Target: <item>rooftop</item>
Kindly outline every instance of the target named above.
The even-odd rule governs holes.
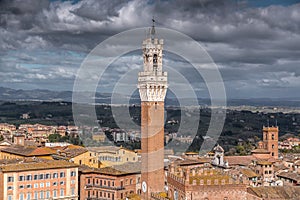
[[[249,193],[250,193],[261,198],[268,199],[275,199],[286,200],[291,199],[289,200],[296,199],[300,199],[300,187],[285,186],[283,187],[278,186],[274,187],[250,187],[247,189]]]
[[[134,163],[128,162],[128,163],[121,165],[113,166],[102,168],[92,168],[85,166],[80,166],[79,170],[83,173],[93,173],[107,175],[118,176],[132,174],[139,174],[141,170],[141,164],[139,163]]]
[[[241,173],[249,178],[259,177],[258,176],[253,170],[252,170],[248,168],[243,168],[239,170],[241,171]]]
[[[265,149],[255,149],[250,152],[256,154],[258,153],[261,154],[270,154],[270,151],[269,151]]]
[[[224,160],[228,162],[229,166],[236,165],[243,166],[247,166],[252,163],[253,160],[255,160],[257,159],[253,156],[250,155],[246,156],[226,156],[225,155]]]
[[[18,145],[16,145],[8,147],[0,150],[3,152],[5,152],[7,153],[19,155],[27,157],[34,156],[50,155],[56,152],[52,149],[47,147],[26,147]]]
[[[51,160],[36,158],[27,158],[23,159],[18,159],[4,160],[0,160],[0,171],[5,172],[10,172],[29,171],[43,170],[52,169],[67,168],[71,168],[78,167],[77,165],[66,161],[59,161]]]
[[[298,183],[300,183],[300,174],[292,172],[282,172],[280,173],[276,176],[281,177],[295,181]]]

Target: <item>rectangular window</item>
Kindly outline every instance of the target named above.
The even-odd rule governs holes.
[[[31,200],[31,193],[27,193],[27,200]]]
[[[60,173],[60,178],[65,177],[65,173],[63,172]]]
[[[8,200],[12,200],[12,195],[8,195]]]
[[[7,182],[14,182],[14,177],[13,176],[9,176],[7,179]]]
[[[25,177],[23,176],[19,176],[19,181],[24,181],[25,179]]]
[[[24,194],[22,192],[19,196],[19,200],[24,200]]]
[[[38,188],[38,184],[36,182],[34,185],[34,188]]]
[[[43,180],[44,178],[44,174],[40,174],[39,176],[39,180]]]
[[[8,185],[7,190],[13,190],[13,186],[9,186]]]
[[[58,173],[53,173],[53,178],[58,178]]]
[[[34,180],[38,180],[38,175],[34,175]]]
[[[46,187],[50,187],[50,182],[47,182],[46,185]]]
[[[72,196],[75,195],[75,188],[71,188],[71,194]]]
[[[76,176],[76,172],[75,171],[71,171],[71,177]]]
[[[24,185],[20,185],[19,188],[20,189],[24,189]]]
[[[26,184],[26,188],[31,188],[32,187],[31,184],[28,184],[27,186]]]
[[[45,179],[50,179],[51,177],[49,173],[45,174]]]
[[[44,191],[40,191],[40,198],[43,199],[44,197]]]
[[[53,193],[53,197],[57,197],[57,190],[54,190]]]
[[[46,198],[50,198],[50,191],[46,191]]]
[[[38,199],[38,192],[36,190],[34,193],[34,199]]]
[[[44,183],[40,183],[40,188],[43,188],[44,187]]]
[[[27,182],[28,181],[32,180],[32,175],[27,175],[26,178]]]
[[[64,185],[64,181],[62,181],[61,180],[60,185]]]
[[[60,196],[63,197],[64,195],[64,189],[60,189]]]
[[[57,186],[57,182],[53,182],[53,186]]]

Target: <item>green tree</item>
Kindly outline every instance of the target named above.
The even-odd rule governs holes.
[[[48,137],[49,141],[52,142],[60,142],[61,138],[61,135],[59,134],[50,134]]]

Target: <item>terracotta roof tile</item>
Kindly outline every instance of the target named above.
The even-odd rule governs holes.
[[[59,161],[43,159],[33,158],[29,158],[25,159],[20,159],[4,160],[0,160],[0,170],[3,172],[11,172],[24,171],[39,170],[52,169],[65,168],[69,168],[78,167],[77,165],[66,161]]]
[[[289,200],[295,199],[293,200],[300,199],[300,187],[284,186],[285,187],[276,186],[270,187],[270,186],[268,187],[250,187],[247,189],[249,193],[253,194],[261,198],[266,199],[277,199],[284,200],[291,199]]]
[[[51,149],[46,147],[39,147],[41,148],[35,147],[27,147],[16,145],[15,146],[11,146],[7,148],[1,149],[2,152],[4,152],[19,155],[27,157],[32,156],[50,155],[54,153],[55,152]]]
[[[254,156],[248,155],[250,156],[226,156],[225,155],[224,160],[228,162],[229,166],[236,165],[247,166],[252,163],[253,160],[257,160],[256,159]]]

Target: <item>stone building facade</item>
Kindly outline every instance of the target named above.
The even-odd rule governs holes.
[[[88,200],[99,199],[114,200],[125,199],[128,195],[134,194],[141,193],[140,184],[141,177],[140,176],[140,164],[134,163],[128,163],[126,164],[113,167],[97,168],[91,168],[83,166],[79,167],[80,179],[79,184],[80,190],[79,195],[81,200]]]
[[[0,160],[0,199],[10,200],[41,199],[58,199],[73,200],[78,199],[78,165],[64,161],[58,161],[33,158],[25,158],[27,159],[22,159]]]
[[[168,172],[167,176],[168,190],[168,195],[171,199],[178,200],[206,200],[211,199],[215,200],[234,199],[241,199],[239,200],[247,199],[247,179],[241,179],[238,177],[234,177],[223,169],[216,169],[199,164],[195,165],[191,164],[192,165],[171,165]]]

